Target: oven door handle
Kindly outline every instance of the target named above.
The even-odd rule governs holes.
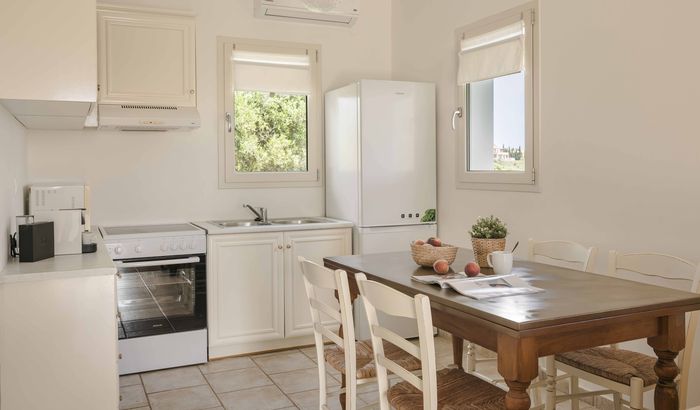
[[[196,256],[192,257],[179,259],[157,260],[134,262],[114,261],[116,267],[124,268],[127,267],[137,267],[163,266],[181,264],[196,263],[200,262],[200,258]]]

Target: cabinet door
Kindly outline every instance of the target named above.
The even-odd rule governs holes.
[[[214,347],[277,339],[282,339],[284,335],[283,277],[282,272],[283,256],[282,233],[259,233],[209,236],[207,276],[208,286],[209,346]]]
[[[103,9],[98,11],[99,79],[99,102],[118,104],[149,104],[183,106],[196,106],[195,37],[195,25],[193,17],[163,15],[115,10]]]
[[[310,311],[307,297],[303,282],[301,267],[298,261],[298,256],[302,256],[307,259],[322,265],[324,257],[352,254],[351,228],[341,229],[306,231],[286,232],[284,236],[285,246],[285,337],[308,335],[312,333],[312,327]],[[319,297],[330,301],[335,299],[334,293],[330,291]],[[334,322],[326,316],[326,325]]]

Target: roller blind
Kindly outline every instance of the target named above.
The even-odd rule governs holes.
[[[261,91],[294,94],[312,94],[312,85],[311,60],[308,50],[302,49],[277,49],[236,46],[232,54],[234,90],[241,91]]]
[[[458,82],[461,85],[516,73],[523,70],[524,29],[523,20],[515,22],[481,34],[469,37],[465,36],[461,41],[459,55]]]

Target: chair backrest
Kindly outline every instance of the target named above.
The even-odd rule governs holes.
[[[666,287],[700,293],[700,264],[696,264],[688,260],[671,255],[659,253],[632,253],[622,254],[612,249],[609,253],[608,266],[608,274],[615,275],[623,272],[649,279],[653,279],[654,283]],[[680,389],[680,408],[685,408],[687,397],[689,373],[691,365],[694,344],[700,318],[700,312],[696,311],[686,315],[686,346],[679,356],[681,372]]]
[[[333,271],[306,259],[300,256],[298,259],[301,266],[305,288],[311,312],[319,372],[319,392],[321,405],[325,405],[326,389],[326,381],[324,350],[324,337],[342,348],[344,352],[346,383],[346,410],[352,410],[356,409],[356,378],[351,376],[356,374],[356,356],[354,326],[352,310],[352,304],[349,287],[347,273],[341,269]],[[322,322],[324,315],[333,319],[341,324],[342,333],[336,333]],[[337,302],[332,305],[318,296],[328,290],[336,292],[338,298]]]
[[[435,352],[432,321],[429,298],[421,294],[411,297],[380,283],[367,280],[365,274],[359,273],[355,276],[364,305],[369,324],[378,382],[380,405],[381,410],[390,410],[387,394],[389,389],[387,369],[409,383],[423,393],[423,410],[437,410],[437,382]],[[419,339],[419,345],[417,346],[379,323],[377,310],[389,315],[417,319]],[[384,355],[383,341],[387,341],[408,353],[421,360],[422,369],[420,378]]]
[[[593,268],[597,249],[596,247],[586,247],[576,242],[555,240],[551,241],[537,241],[533,239],[529,239],[528,244],[528,259],[532,261],[536,261],[548,264],[581,270],[587,272],[591,272]]]

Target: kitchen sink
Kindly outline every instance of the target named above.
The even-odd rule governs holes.
[[[301,225],[306,224],[321,223],[326,221],[321,219],[307,218],[285,218],[281,219],[275,219],[269,220],[267,224],[252,220],[238,220],[216,221],[209,222],[222,228],[241,227],[254,227],[259,226],[282,225]]]
[[[211,223],[218,226],[223,228],[234,227],[248,227],[264,225],[257,221],[212,221]]]
[[[297,224],[295,225],[306,224],[319,223],[323,222],[322,220],[306,218],[292,218],[290,219],[277,219],[271,220],[269,221],[273,224]]]

